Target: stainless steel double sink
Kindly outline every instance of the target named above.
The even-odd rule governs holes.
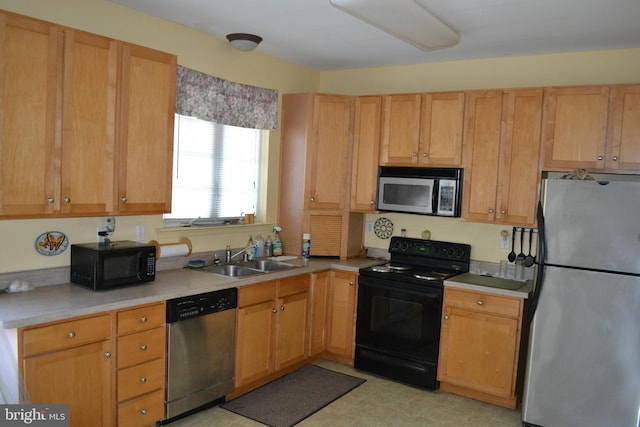
[[[268,260],[255,260],[234,264],[230,264],[216,265],[202,268],[202,271],[233,277],[242,277],[281,271],[297,268],[299,267],[297,266],[278,261]]]

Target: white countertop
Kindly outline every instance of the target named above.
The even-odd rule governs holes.
[[[489,276],[470,273],[464,273],[444,281],[444,286],[453,287],[457,288],[491,293],[525,299],[528,299],[533,289],[533,283],[531,280],[524,282]]]
[[[11,294],[0,294],[0,329],[11,329],[123,308],[206,292],[235,287],[301,274],[305,274],[330,268],[356,272],[361,268],[380,263],[378,259],[360,258],[347,260],[312,258],[306,266],[302,266],[302,259],[284,261],[301,267],[283,271],[238,278],[230,277],[183,268],[157,272],[155,281],[146,284],[96,292],[71,283],[38,287],[31,291]]]

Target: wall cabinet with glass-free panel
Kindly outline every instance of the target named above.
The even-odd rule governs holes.
[[[374,212],[376,208],[377,176],[378,167],[381,124],[382,96],[362,96],[355,99],[354,127],[351,196],[350,211]]]

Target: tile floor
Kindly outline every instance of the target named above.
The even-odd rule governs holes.
[[[435,427],[511,427],[522,426],[520,409],[512,410],[439,391],[435,392],[426,391],[384,379],[329,361],[319,361],[317,365],[330,369],[366,379],[365,383],[298,424],[301,427],[349,426],[354,427],[385,426],[408,427],[412,426]],[[256,427],[262,424],[217,407],[215,407],[167,425],[171,427],[208,427],[213,426],[236,427]]]

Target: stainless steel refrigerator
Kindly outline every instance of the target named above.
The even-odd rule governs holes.
[[[543,183],[543,194],[538,211],[539,242],[538,253],[541,257],[532,303],[532,320],[522,408],[524,426],[565,427],[640,427],[640,182],[545,179]]]

